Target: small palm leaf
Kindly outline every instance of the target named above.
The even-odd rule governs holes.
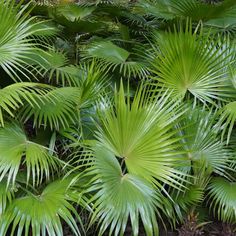
[[[60,4],[56,9],[56,13],[57,15],[61,15],[67,19],[68,20],[72,22],[81,20],[85,20],[86,18],[90,17],[93,12],[95,9],[95,7],[83,7],[78,4]]]
[[[213,178],[209,186],[209,198],[210,206],[213,211],[218,218],[219,219],[228,222],[235,222],[236,220],[236,183],[234,182],[230,182],[224,179],[219,177],[214,177],[216,178]]]
[[[100,100],[102,95],[106,96],[105,93],[104,93],[109,84],[109,79],[106,72],[99,68],[99,64],[94,61],[93,62],[89,64],[87,63],[83,64],[79,67],[80,73],[77,85],[81,90],[81,95],[80,108],[86,108],[90,107]]]
[[[6,175],[8,175],[7,180],[9,186],[11,180],[14,184],[17,174],[21,167],[21,165],[26,165],[27,171],[27,180],[28,182],[32,176],[33,185],[34,183],[36,185],[42,182],[43,177],[49,178],[51,170],[57,170],[57,164],[56,159],[52,156],[48,154],[48,149],[36,143],[31,142],[26,136],[24,132],[21,128],[14,124],[7,124],[4,128],[0,128],[0,147],[1,151],[0,156],[0,180],[4,179]]]
[[[28,4],[21,8],[20,9],[20,5],[16,6],[15,2],[9,0],[5,1],[0,1],[0,23],[1,27],[0,36],[0,66],[7,74],[11,76],[12,79],[16,79],[20,80],[20,78],[17,72],[18,72],[25,77],[29,78],[29,74],[33,76],[27,62],[32,61],[31,56],[36,53],[40,50],[37,45],[33,40],[33,36],[37,34],[42,29],[38,26],[42,23],[33,22],[34,18],[29,17]]]
[[[110,70],[114,71],[116,69],[123,75],[127,77],[136,76],[145,76],[149,73],[144,62],[144,60],[138,51],[134,53],[132,53],[123,48],[116,45],[112,42],[107,40],[98,40],[89,44],[87,48],[85,49],[83,53],[85,58],[89,58],[98,59],[100,60],[101,64],[104,68],[104,70]]]
[[[48,75],[49,81],[56,82],[57,84],[61,84],[62,86],[69,85],[76,85],[78,82],[78,75],[80,72],[78,67],[69,64],[69,60],[67,59],[65,54],[61,52],[53,50],[49,50],[51,51],[42,51],[34,56],[35,60],[40,65],[37,67],[37,71],[43,76],[44,76]]]
[[[22,235],[28,236],[31,231],[32,236],[46,235],[51,236],[63,236],[63,231],[61,221],[61,219],[65,221],[70,227],[73,231],[76,236],[80,236],[80,233],[75,220],[72,214],[79,218],[78,214],[70,202],[72,200],[70,196],[74,194],[68,189],[69,183],[65,180],[61,181],[56,181],[48,185],[43,191],[40,195],[34,195],[30,193],[24,196],[15,199],[9,206],[3,215],[0,222],[0,235],[4,236],[9,235],[7,230],[11,230],[11,235],[23,236]]]
[[[14,112],[15,112],[26,102],[32,105],[32,106],[36,106],[38,105],[36,100],[35,99],[33,94],[40,94],[43,96],[45,92],[46,92],[48,87],[42,84],[34,83],[27,83],[24,82],[20,83],[15,83],[4,88],[0,89],[0,98],[1,96],[0,105],[0,121],[1,125],[4,125],[4,111],[12,117],[14,117]]]
[[[175,31],[174,33],[168,32],[161,36],[157,40],[157,45],[155,53],[156,57],[153,62],[154,73],[158,76],[154,78],[163,89],[169,89],[173,90],[172,97],[179,97],[183,99],[185,96],[189,97],[193,97],[195,101],[199,100],[204,103],[207,102],[214,104],[216,100],[226,100],[227,97],[232,97],[233,91],[232,85],[230,83],[228,72],[228,65],[234,61],[231,53],[230,46],[207,36],[200,35],[195,31],[193,34],[191,24],[187,23],[185,31],[181,25],[179,32]],[[225,59],[229,64],[224,63]]]
[[[139,217],[140,217],[148,236],[158,235],[158,228],[155,213],[155,208],[160,205],[160,200],[150,184],[145,179],[141,178],[136,175],[127,173],[123,175],[121,167],[114,154],[106,150],[102,147],[97,147],[95,153],[96,158],[92,167],[88,169],[89,174],[95,175],[93,184],[89,191],[96,191],[95,195],[90,199],[93,203],[94,211],[92,214],[92,224],[96,221],[99,226],[99,236],[103,234],[106,229],[110,225],[109,235],[115,235],[113,236],[123,235],[129,218],[130,218],[132,227],[133,235],[138,236],[139,228]]]
[[[229,143],[231,135],[236,119],[236,102],[231,102],[227,104],[222,108],[221,108],[219,116],[220,116],[220,118],[217,124],[217,127],[221,129],[222,129],[222,139],[223,139],[227,131],[227,143]]]
[[[196,206],[204,200],[204,188],[194,185],[188,185],[186,190],[184,192],[175,190],[174,188],[174,190],[170,192],[170,195],[173,200],[173,205],[176,213],[178,217],[182,222],[184,218],[183,210],[185,213],[189,211],[190,208]]]
[[[77,120],[76,107],[80,102],[81,92],[80,88],[76,87],[64,87],[58,88],[53,89],[43,96],[41,95],[35,95],[35,99],[39,107],[34,107],[36,106],[29,105],[25,107],[24,111],[22,111],[22,119],[26,121],[32,116],[34,117],[34,125],[37,126],[45,125],[45,129],[48,124],[51,129],[58,129],[68,127],[70,123],[74,123]]]
[[[226,147],[224,142],[221,142],[219,132],[215,127],[215,123],[217,118],[217,114],[206,110],[202,108],[195,107],[194,111],[190,105],[189,110],[186,114],[184,119],[181,120],[181,127],[179,128],[180,132],[179,134],[183,137],[181,140],[182,144],[182,148],[186,151],[187,155],[186,156],[187,160],[191,162],[193,170],[188,169],[189,175],[192,170],[195,177],[198,177],[195,183],[196,184],[203,188],[206,186],[202,186],[201,182],[202,180],[204,184],[204,178],[208,178],[213,171],[217,174],[227,176],[230,168],[230,163],[232,163],[232,158],[233,154],[230,149]]]

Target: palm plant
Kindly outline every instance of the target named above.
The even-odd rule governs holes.
[[[231,0],[212,5],[193,0],[175,1],[156,1],[142,0],[129,2],[117,1],[91,1],[67,4],[51,1],[57,4],[37,6],[31,15],[31,4],[15,4],[12,0],[0,1],[0,68],[5,80],[1,87],[0,116],[0,235],[62,236],[64,223],[70,227],[74,235],[86,235],[88,229],[97,226],[97,235],[124,235],[130,224],[134,236],[139,235],[141,226],[148,236],[158,235],[162,224],[175,227],[197,206],[208,206],[217,219],[227,222],[235,222],[235,146],[233,133],[235,121],[235,88],[234,70],[235,60],[233,38],[215,34],[215,29],[221,27],[221,20],[227,20],[232,28],[234,23],[232,17],[235,12],[235,3]],[[79,212],[82,208],[90,217],[89,225],[84,225]],[[205,29],[215,24],[215,28],[206,34]],[[60,28],[61,32],[53,26]]]
[[[138,235],[139,214],[147,235],[158,235],[157,221],[155,215],[156,213],[161,219],[161,214],[159,211],[163,212],[167,215],[171,213],[164,209],[163,200],[168,207],[168,194],[163,188],[163,183],[171,185],[181,190],[180,180],[184,180],[183,173],[175,168],[179,160],[179,154],[177,142],[171,125],[182,113],[181,109],[176,102],[171,102],[167,97],[159,98],[142,89],[138,90],[131,104],[130,96],[126,97],[122,82],[119,91],[115,92],[115,97],[114,102],[108,102],[108,107],[99,112],[100,118],[98,122],[97,141],[92,148],[94,152],[94,157],[88,159],[87,168],[85,171],[86,176],[92,176],[91,185],[88,189],[89,192],[97,192],[90,200],[93,204],[94,212],[91,219],[91,223],[98,221],[100,226],[99,235],[102,235],[110,224],[109,235],[115,235],[124,234],[128,220],[130,218],[134,235]],[[82,162],[81,167],[85,164]]]

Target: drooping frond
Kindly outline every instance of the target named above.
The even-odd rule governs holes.
[[[36,100],[35,99],[34,95],[36,94],[40,95],[41,94],[42,96],[47,92],[48,86],[43,84],[22,82],[20,83],[15,83],[4,88],[0,89],[0,98],[1,96],[0,105],[0,121],[1,125],[4,125],[4,112],[5,112],[12,117],[14,117],[17,110],[22,106],[27,103],[37,107],[38,105]]]
[[[0,1],[0,23],[1,27],[0,36],[0,67],[14,80],[21,80],[20,75],[27,78],[33,77],[33,73],[31,73],[32,68],[29,67],[29,61],[32,61],[32,55],[37,52],[41,50],[33,40],[33,36],[34,36],[42,30],[40,27],[41,22],[34,21],[34,17],[29,17],[28,5],[21,7],[20,5],[16,5],[14,1],[9,0],[5,1]]]
[[[214,213],[218,218],[219,219],[228,222],[235,222],[236,218],[236,183],[234,182],[230,182],[224,179],[219,177],[214,177],[216,178],[213,178],[209,186],[209,196],[208,194],[210,206]]]
[[[40,195],[35,195],[29,192],[24,196],[14,199],[5,212],[2,216],[0,222],[0,234],[4,236],[8,235],[8,230],[10,231],[12,236],[15,232],[17,236],[28,236],[31,231],[32,236],[46,235],[51,236],[63,236],[62,224],[61,220],[64,220],[73,231],[74,235],[78,236],[81,235],[75,220],[74,215],[79,219],[78,215],[72,204],[70,203],[73,192],[68,188],[69,184],[67,180],[59,180],[49,184],[43,191]]]
[[[95,159],[92,167],[87,170],[89,174],[96,175],[93,179],[94,181],[88,191],[97,191],[90,201],[93,202],[94,211],[92,214],[92,223],[98,220],[99,230],[99,235],[103,235],[104,231],[109,227],[109,235],[115,235],[113,236],[123,235],[130,218],[133,234],[135,236],[139,235],[139,218],[142,222],[147,236],[158,236],[158,229],[157,220],[155,215],[156,207],[161,205],[161,200],[150,184],[145,179],[134,174],[128,173],[124,174],[119,163],[114,154],[102,147],[97,147],[95,153]]]
[[[22,117],[23,120],[27,120],[32,116],[34,120],[34,125],[38,127],[42,125],[51,127],[49,129],[57,129],[68,127],[70,123],[74,123],[77,119],[76,108],[80,101],[81,90],[77,87],[63,87],[61,88],[55,88],[50,91],[44,95],[35,95],[35,100],[37,101],[38,107],[30,105],[26,106],[23,112]]]
[[[33,185],[37,185],[41,183],[44,177],[47,179],[49,179],[51,173],[57,169],[58,164],[56,160],[53,156],[48,153],[48,149],[45,147],[36,143],[30,141],[24,132],[20,127],[15,124],[9,124],[4,127],[0,129],[0,147],[1,151],[0,156],[0,178],[1,182],[7,175],[8,186],[11,182],[14,184],[17,175],[21,168],[25,165],[27,170],[27,181],[32,181]]]

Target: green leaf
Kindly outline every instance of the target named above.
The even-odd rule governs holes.
[[[2,180],[7,176],[8,186],[11,180],[14,185],[17,174],[18,174],[22,164],[26,164],[27,174],[27,181],[33,180],[33,185],[37,185],[41,183],[44,177],[47,179],[49,179],[51,172],[56,170],[58,164],[55,158],[48,154],[48,150],[47,148],[36,143],[31,142],[26,136],[23,130],[18,126],[14,124],[7,124],[4,128],[0,128],[0,147],[1,151],[0,156],[0,180]]]
[[[16,188],[10,185],[8,188],[7,184],[8,186],[7,181],[8,180],[4,179],[0,182],[0,215],[2,215],[5,211],[5,210],[12,202],[15,196],[15,192]]]
[[[180,26],[180,30],[173,33],[169,32],[159,36],[155,44],[153,45],[155,58],[153,61],[153,72],[157,75],[154,79],[159,87],[160,86],[165,90],[172,90],[172,97],[175,98],[193,97],[195,101],[200,101],[204,103],[208,102],[216,105],[216,101],[221,101],[231,97],[232,98],[235,92],[230,81],[230,77],[228,73],[228,66],[235,61],[234,60],[229,42],[222,42],[211,37],[202,35],[201,31],[192,33],[192,26],[187,22],[184,31],[183,26]]]
[[[182,147],[186,152],[186,162],[189,161],[192,163],[192,170],[191,169],[188,170],[189,174],[193,170],[193,174],[197,177],[195,184],[197,184],[201,187],[205,188],[205,185],[202,185],[201,180],[204,184],[204,178],[208,178],[213,172],[217,174],[229,177],[230,163],[232,163],[232,159],[233,155],[232,151],[226,147],[225,142],[222,142],[220,138],[219,129],[217,129],[215,124],[218,117],[216,112],[199,107],[195,107],[195,109],[190,105],[189,110],[181,121],[179,129],[179,133],[183,138],[181,139]],[[180,164],[184,165],[184,162]]]
[[[236,183],[234,182],[230,182],[224,179],[225,178],[223,178],[217,177],[213,178],[209,186],[209,189],[208,202],[210,202],[210,207],[218,218],[218,219],[222,220],[226,222],[235,222],[236,218]]]
[[[51,90],[45,95],[35,95],[34,97],[37,102],[38,107],[33,106],[29,105],[25,107],[24,111],[22,111],[22,120],[27,120],[33,116],[34,120],[34,125],[38,127],[42,125],[51,127],[49,129],[55,129],[59,130],[61,126],[62,128],[69,127],[69,125],[75,123],[77,118],[76,110],[76,106],[79,105],[80,100],[81,96],[81,92],[80,88],[76,87],[64,87],[60,88],[55,88]]]
[[[62,15],[64,17],[68,20],[74,22],[74,21],[78,21],[84,19],[85,19],[90,16],[95,9],[95,7],[83,7],[76,4],[61,4],[63,5],[59,5],[56,9],[56,11],[58,15]]]
[[[32,72],[33,69],[28,65],[28,61],[32,60],[31,55],[41,50],[38,45],[33,39],[36,34],[43,30],[40,26],[41,22],[35,22],[33,17],[29,17],[28,5],[23,6],[17,5],[10,0],[5,1],[0,1],[0,23],[1,27],[0,34],[0,67],[14,80],[21,80],[20,76],[30,79],[30,77],[34,77],[34,74]]]
[[[179,160],[179,154],[177,140],[172,129],[172,122],[175,122],[185,110],[180,105],[178,108],[178,103],[169,100],[170,94],[157,98],[143,88],[138,90],[132,102],[130,97],[125,97],[122,83],[119,91],[115,93],[115,101],[101,113],[100,118],[99,130],[96,135],[100,145],[109,150],[115,155],[125,162],[128,172],[135,175],[142,177],[160,187],[161,185],[159,181],[172,185],[178,188],[181,185],[178,180],[182,179],[182,173],[174,168]]]
[[[100,146],[95,149],[95,154],[96,158],[93,165],[89,170],[89,174],[95,174],[94,181],[90,191],[96,190],[96,192],[92,199],[94,211],[92,214],[92,223],[98,220],[99,230],[99,235],[103,235],[104,231],[110,226],[109,235],[115,235],[113,236],[123,235],[129,218],[131,222],[133,234],[134,236],[138,236],[139,230],[139,218],[140,218],[144,226],[147,236],[158,235],[158,227],[155,212],[156,205],[160,205],[160,200],[152,187],[146,180],[136,175],[127,173],[125,174],[122,173],[121,167],[114,154]]]
[[[86,50],[88,55],[97,58],[109,60],[116,63],[124,63],[127,59],[129,56],[129,52],[122,48],[117,46],[113,43],[110,41],[99,41],[92,43]]]
[[[37,83],[30,83],[23,82],[19,83],[15,83],[4,88],[0,89],[0,98],[1,96],[0,105],[0,122],[3,127],[4,125],[4,112],[5,112],[12,117],[16,116],[15,115],[14,113],[21,107],[26,103],[30,104],[33,106],[38,106],[37,102],[34,97],[34,94],[44,95],[49,87],[46,85],[41,84]]]
[[[73,231],[74,235],[79,236],[80,234],[78,227],[72,213],[79,219],[79,217],[74,208],[70,202],[72,200],[70,196],[74,194],[68,189],[69,183],[67,179],[62,181],[56,181],[51,183],[45,188],[41,194],[37,195],[29,193],[26,195],[15,199],[9,206],[6,211],[1,218],[0,223],[0,234],[3,236],[9,235],[8,229],[12,235],[22,236],[23,235],[28,236],[31,230],[32,236],[46,235],[51,236],[63,236],[63,232],[61,220],[65,221]]]
[[[236,119],[236,102],[234,101],[227,104],[222,108],[221,109],[219,113],[220,118],[216,126],[222,130],[222,140],[227,132],[227,143],[229,143],[231,135]]]

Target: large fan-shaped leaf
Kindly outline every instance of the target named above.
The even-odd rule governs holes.
[[[95,175],[93,184],[89,191],[97,191],[90,201],[94,202],[94,211],[92,217],[92,222],[98,220],[98,224],[100,229],[99,235],[103,234],[106,228],[110,226],[109,235],[115,235],[113,236],[123,235],[129,218],[132,226],[133,235],[137,236],[139,231],[139,217],[140,217],[148,236],[158,235],[158,230],[157,221],[155,215],[155,208],[160,205],[161,199],[157,199],[157,195],[151,185],[145,179],[141,178],[136,175],[128,173],[124,174],[119,163],[113,153],[104,149],[103,147],[97,147],[95,153],[96,158],[92,167],[88,170],[90,175],[91,174]]]
[[[52,156],[48,154],[48,149],[36,143],[31,142],[26,136],[24,132],[21,128],[14,124],[7,124],[4,128],[0,128],[0,147],[1,151],[0,156],[0,179],[2,180],[7,174],[8,181],[8,185],[11,180],[14,184],[16,176],[21,167],[25,164],[27,169],[27,180],[29,181],[31,176],[34,185],[39,184],[42,180],[44,176],[48,179],[53,168],[54,172],[57,168],[56,159]]]
[[[148,93],[146,94],[140,88],[131,104],[130,97],[127,98],[127,103],[122,84],[119,92],[116,92],[115,97],[115,103],[103,113],[101,113],[99,131],[97,137],[101,145],[105,148],[109,150],[126,163],[128,172],[142,177],[158,185],[159,185],[159,181],[173,185],[178,186],[179,182],[176,180],[181,172],[177,171],[174,167],[178,160],[177,141],[172,130],[171,123],[177,120],[183,111],[178,110],[176,103],[169,100],[169,96],[167,94],[158,100],[154,98],[148,98]]]
[[[175,97],[193,96],[195,100],[199,100],[203,102],[208,102],[213,103],[217,100],[223,100],[231,96],[233,91],[228,74],[228,65],[233,62],[233,58],[231,54],[230,46],[226,44],[226,45],[210,38],[208,36],[198,35],[197,32],[192,33],[192,27],[187,23],[185,31],[181,26],[179,32],[175,31],[174,33],[166,33],[157,39],[156,57],[153,63],[154,71],[158,77],[155,78],[164,89],[169,89],[173,90],[172,96]],[[223,63],[226,59],[229,64]]]
[[[71,200],[71,194],[73,194],[68,188],[68,181],[64,180],[65,181],[56,181],[50,184],[45,188],[41,194],[37,195],[29,193],[26,195],[16,199],[11,203],[2,217],[0,223],[0,234],[4,236],[8,235],[8,228],[13,236],[15,231],[17,236],[21,236],[23,235],[27,236],[32,233],[32,236],[46,235],[51,236],[63,236],[63,233],[61,219],[65,221],[70,227],[73,231],[76,236],[80,235],[80,233],[75,220],[72,214],[78,217],[78,216],[74,208],[70,202]]]
[[[209,186],[209,191],[210,189],[209,196],[209,200],[211,201],[210,206],[215,214],[220,219],[224,221],[228,221],[235,222],[236,218],[236,183],[234,182],[230,182],[222,178],[217,177],[219,178],[213,178]]]

